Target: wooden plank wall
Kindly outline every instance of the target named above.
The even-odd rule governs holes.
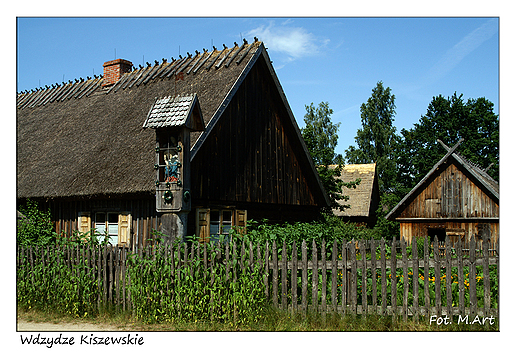
[[[68,236],[73,234],[77,229],[78,212],[89,211],[93,220],[94,212],[130,212],[132,217],[131,236],[130,243],[134,246],[144,246],[147,239],[153,238],[152,229],[159,229],[160,218],[155,209],[155,197],[141,197],[120,199],[80,200],[53,200],[48,202],[55,221],[55,231],[59,234],[65,233]]]
[[[203,204],[208,201],[219,202],[240,202],[270,204],[309,205],[318,205],[319,191],[317,182],[312,181],[310,168],[303,163],[306,157],[289,121],[288,114],[265,65],[260,60],[253,68],[240,87],[192,162],[192,186],[193,204]]]
[[[434,179],[403,211],[398,218],[459,218],[463,217],[467,218],[478,217],[499,217],[499,206],[488,195],[452,163]]]
[[[411,244],[413,237],[428,237],[428,228],[460,229],[464,234],[460,236],[448,236],[453,244],[454,243],[461,239],[465,247],[469,249],[469,241],[479,233],[479,224],[488,224],[490,228],[490,243],[495,246],[499,240],[499,223],[475,222],[467,221],[469,222],[453,222],[447,221],[443,222],[439,218],[439,222],[400,222],[400,231],[401,237],[405,240],[407,244]],[[477,247],[481,248],[483,240],[476,236],[477,243]]]

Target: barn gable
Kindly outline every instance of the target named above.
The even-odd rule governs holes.
[[[481,228],[485,225],[487,234],[494,242],[498,241],[499,205],[499,190],[498,183],[488,176],[485,170],[467,160],[454,152],[463,140],[461,139],[454,147],[449,148],[439,141],[448,151],[445,155],[409,193],[386,215],[386,219],[399,221],[401,225],[401,236],[410,241],[412,236],[424,236],[433,234],[442,236],[443,240],[445,236],[452,236],[452,241],[462,240],[467,241],[473,236],[482,236]]]

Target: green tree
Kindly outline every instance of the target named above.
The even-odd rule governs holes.
[[[493,111],[493,103],[484,98],[463,100],[463,95],[455,93],[450,97],[446,98],[441,95],[434,97],[430,103],[426,113],[411,130],[402,129],[401,133],[403,137],[399,151],[399,159],[408,163],[399,163],[401,170],[399,174],[403,184],[412,187],[421,180],[432,167],[446,154],[446,150],[436,141],[441,140],[450,147],[456,144],[460,138],[464,138],[464,142],[458,147],[457,152],[471,161],[486,169],[492,162],[493,164],[487,173],[497,181],[499,176],[499,118]]]
[[[348,200],[348,197],[342,195],[342,186],[353,187],[357,183],[345,183],[340,179],[341,173],[344,163],[343,157],[335,152],[338,139],[338,134],[340,123],[334,124],[331,118],[333,111],[329,106],[328,102],[321,102],[316,108],[313,103],[305,106],[306,112],[304,117],[305,127],[301,130],[303,138],[306,144],[313,162],[316,167],[323,185],[331,200],[332,208],[345,208],[338,204],[339,200]]]
[[[395,154],[396,148],[399,138],[393,125],[395,113],[395,95],[391,94],[391,89],[384,87],[380,80],[372,91],[372,95],[368,98],[367,102],[362,104],[360,109],[361,117],[361,127],[357,132],[355,139],[358,147],[351,146],[345,151],[346,159],[349,163],[355,164],[366,163],[376,163],[376,168],[379,179],[379,184],[381,191],[385,191],[392,190],[395,186],[396,176],[397,172]]]

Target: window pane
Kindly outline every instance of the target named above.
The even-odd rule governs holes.
[[[108,233],[109,235],[113,235],[117,236],[118,234],[118,225],[116,224],[109,224],[108,227]]]
[[[113,223],[117,224],[118,222],[118,216],[120,216],[116,213],[109,213],[108,216],[108,222],[113,224]]]
[[[95,223],[103,223],[104,225],[105,221],[105,213],[96,213],[95,216]]]

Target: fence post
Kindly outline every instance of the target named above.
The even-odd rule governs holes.
[[[341,251],[342,255],[342,281],[341,300],[342,312],[345,316],[346,313],[347,307],[347,298],[348,300],[347,291],[348,286],[347,281],[348,277],[347,264],[347,243],[345,237],[342,242],[342,246]]]
[[[272,256],[273,268],[273,303],[276,308],[278,308],[278,260],[277,245],[275,239],[273,242]]]
[[[423,244],[424,254],[424,300],[425,314],[428,318],[431,314],[430,309],[430,303],[429,280],[429,274],[430,254],[429,237],[425,235]]]
[[[446,296],[447,316],[451,318],[453,313],[452,302],[452,286],[451,275],[452,261],[451,257],[453,252],[451,251],[452,247],[449,236],[447,237],[445,243],[446,270],[445,277],[446,275]]]
[[[283,241],[282,248],[281,272],[281,286],[282,294],[281,292],[282,298],[281,297],[282,308],[283,310],[287,309],[287,296],[288,292],[287,287],[287,254],[287,250],[285,241]]]
[[[487,317],[490,313],[490,289],[489,266],[489,237],[485,237],[483,241],[483,246],[482,244],[483,252],[483,267],[484,297],[484,315]]]
[[[380,243],[381,263],[381,299],[382,297],[381,304],[381,313],[382,315],[386,315],[387,309],[387,288],[386,265],[386,243],[384,238],[382,238]]]
[[[372,286],[372,312],[373,314],[377,313],[377,301],[378,297],[377,288],[377,279],[376,258],[376,247],[374,238],[371,238],[370,242],[371,258],[371,264]]]
[[[351,313],[355,315],[357,314],[357,272],[356,249],[355,244],[353,241],[349,243],[350,250],[349,252],[350,256],[349,259],[351,262],[351,272],[349,284],[350,301],[350,305]]]
[[[318,307],[318,256],[317,245],[314,239],[313,238],[312,247],[312,302],[313,310],[317,311]]]
[[[359,243],[359,248],[361,260],[361,286],[362,308],[362,316],[366,318],[368,306],[367,299],[367,272],[366,251],[365,240],[361,240]]]
[[[338,266],[337,241],[338,240],[334,239],[332,252],[331,267],[332,265],[331,284],[331,298],[332,310],[333,312],[337,312],[337,288]]]
[[[326,252],[325,241],[323,238],[321,246],[321,251],[322,273],[322,284],[321,289],[322,291],[321,302],[323,316],[325,314],[327,307],[326,301],[327,289],[327,278],[326,257]]]
[[[457,258],[458,268],[458,274],[459,296],[459,315],[465,315],[465,297],[464,276],[463,263],[462,248],[462,240],[459,240],[456,247]]]
[[[476,316],[477,306],[476,283],[476,256],[475,252],[476,245],[475,236],[473,236],[470,242],[469,265],[469,280],[470,302],[470,310],[471,316]]]
[[[435,236],[434,241],[434,276],[435,300],[435,304],[437,316],[442,316],[441,308],[442,304],[440,294],[441,296],[440,287],[440,282],[441,284],[440,277],[441,277],[440,272],[440,263],[439,244],[437,236]]]
[[[306,242],[304,239],[302,242],[302,291],[301,289],[302,297],[301,301],[302,309],[304,316],[307,311],[307,307],[308,303],[307,302],[308,280],[308,270],[307,249]]]
[[[407,322],[408,316],[408,297],[409,289],[408,266],[408,261],[407,248],[406,243],[404,238],[400,238],[402,258],[403,280],[403,292],[402,313],[404,322]]]
[[[291,306],[294,313],[297,309],[297,297],[298,293],[297,282],[298,267],[297,265],[298,261],[297,256],[297,246],[295,241],[294,240],[292,245],[291,264]]]
[[[397,284],[396,263],[397,259],[396,258],[396,238],[394,237],[392,241],[391,252],[391,257],[390,261],[391,269],[391,299],[392,315],[394,321],[396,319],[397,309]]]
[[[417,322],[419,317],[418,312],[418,295],[419,297],[418,289],[419,259],[418,254],[417,243],[417,239],[414,235],[412,238],[412,270],[413,276],[412,274],[413,308],[413,318],[414,322]]]

